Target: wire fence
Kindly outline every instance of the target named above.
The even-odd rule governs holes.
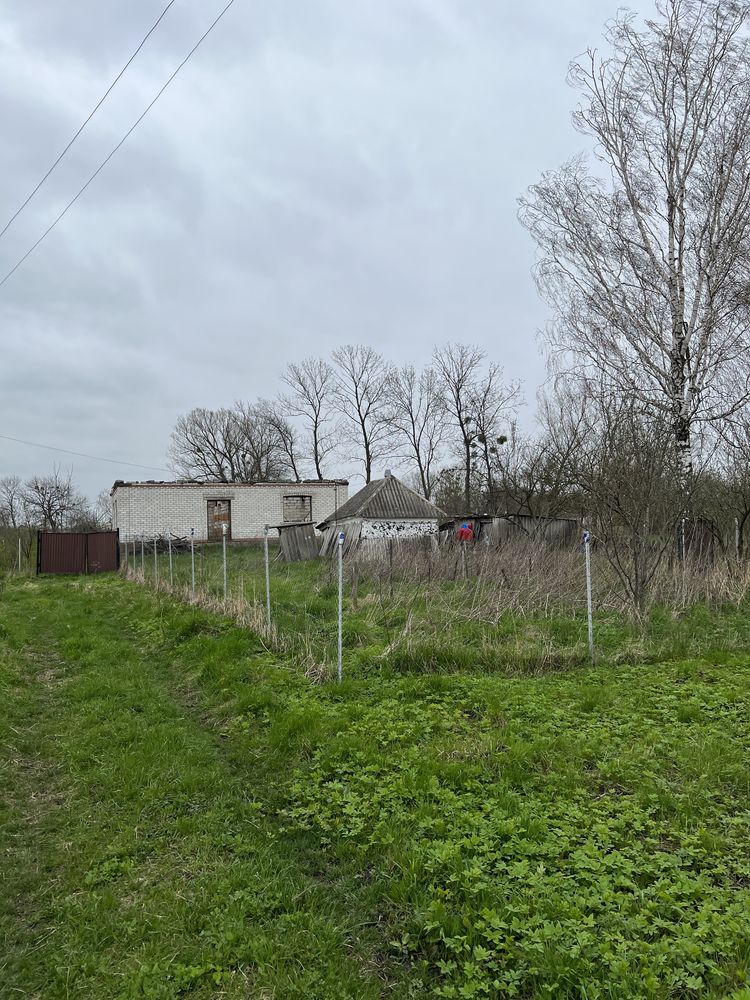
[[[448,671],[454,664],[492,669],[494,665],[526,672],[588,662],[597,655],[633,660],[655,641],[653,620],[637,620],[622,579],[601,551],[584,543],[560,547],[527,540],[496,548],[481,544],[385,542],[356,548],[339,561],[341,546],[332,558],[292,563],[282,562],[275,538],[263,543],[198,543],[166,534],[133,540],[123,546],[122,566],[129,577],[160,591],[228,615],[242,625],[253,629],[271,649],[294,655],[311,677],[343,677],[349,669]],[[652,599],[675,612],[699,604],[741,606],[750,592],[750,570],[745,562],[720,561],[709,565],[665,560],[651,580]]]
[[[0,573],[5,574],[31,575],[36,572],[37,550],[37,534],[36,529],[25,526],[0,528]]]

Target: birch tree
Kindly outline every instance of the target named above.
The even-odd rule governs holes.
[[[748,399],[748,289],[750,285],[750,48],[746,31],[750,5],[729,0],[658,0],[656,17],[640,28],[633,13],[621,13],[607,30],[608,57],[592,51],[571,66],[570,79],[582,98],[573,120],[579,130],[594,141],[597,163],[579,157],[543,177],[521,201],[520,217],[539,247],[537,282],[554,309],[551,345],[583,372],[606,380],[622,398],[632,398],[669,421],[684,484],[692,471],[692,444],[696,424],[721,420]]]

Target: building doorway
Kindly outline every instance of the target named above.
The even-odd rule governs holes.
[[[227,531],[227,537],[231,538],[231,500],[207,500],[207,509],[208,541],[221,541],[223,535],[224,525],[226,525]]]

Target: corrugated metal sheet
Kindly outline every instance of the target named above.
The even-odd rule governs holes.
[[[86,535],[82,533],[64,533],[40,532],[38,538],[38,573],[81,574],[86,572]]]
[[[87,573],[112,572],[119,568],[119,539],[116,531],[87,533],[86,539],[87,543]]]
[[[37,574],[78,574],[103,572],[116,570],[119,565],[119,535],[118,531],[98,532],[39,532],[38,533],[37,562]]]
[[[386,520],[405,519],[409,520],[438,519],[444,515],[438,508],[392,476],[387,476],[383,479],[372,481],[346,502],[322,524],[329,525],[347,518],[379,519]]]

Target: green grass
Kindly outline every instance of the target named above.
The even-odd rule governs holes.
[[[750,948],[750,773],[746,752],[750,689],[750,656],[735,639],[734,652],[650,664],[583,667],[536,676],[506,676],[487,662],[443,660],[427,673],[424,660],[384,662],[379,673],[353,670],[342,685],[307,683],[293,656],[282,657],[226,621],[113,577],[88,580],[10,581],[0,595],[3,770],[0,833],[5,849],[1,929],[5,944],[0,996],[332,998],[381,997],[724,998],[749,1000]],[[707,650],[718,647],[728,622],[696,611],[693,626]]]
[[[345,586],[343,642],[345,670],[348,676],[390,675],[408,673],[452,673],[459,669],[474,673],[536,674],[586,665],[589,661],[585,599],[571,605],[570,594],[556,606],[529,609],[526,613],[492,612],[493,584],[450,580],[416,583],[396,578],[391,585],[386,564],[367,575],[360,573],[355,587],[349,569]],[[594,615],[597,656],[604,662],[628,664],[651,663],[694,656],[724,660],[750,647],[750,615],[745,604],[708,608],[701,604],[681,609],[654,606],[645,622],[637,622],[624,613],[599,608]],[[276,560],[275,545],[271,545],[271,595],[273,618],[285,649],[309,666],[323,665],[332,675],[337,653],[337,590],[335,561],[325,560],[286,564]],[[228,582],[230,595],[242,594],[250,602],[265,607],[265,577],[262,546],[231,546],[228,551]],[[196,547],[196,589],[218,598],[223,594],[222,552],[220,544]],[[190,553],[173,556],[173,576],[176,587],[190,587]],[[162,585],[168,580],[168,558],[159,555],[159,578]],[[154,573],[153,555],[145,558],[146,581],[153,585]]]
[[[317,848],[316,835],[283,836],[277,817],[291,760],[285,752],[270,754],[266,727],[240,740],[228,738],[234,723],[221,709],[225,698],[259,690],[271,678],[291,696],[297,686],[287,673],[269,665],[254,638],[193,610],[156,603],[149,594],[112,578],[13,583],[3,589],[0,608],[0,639],[3,755],[1,833],[4,849],[4,889],[0,916],[5,957],[0,975],[0,995],[43,997],[241,997],[340,998],[381,996],[382,981],[400,981],[377,952],[378,939],[366,925],[378,923],[374,893],[345,868],[333,867]]]

